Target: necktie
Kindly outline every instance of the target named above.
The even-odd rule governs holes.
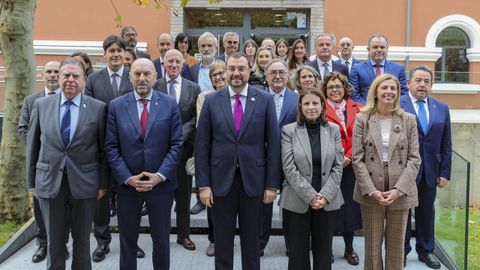
[[[118,88],[117,77],[120,76],[116,73],[114,73],[111,75],[112,79],[111,83],[113,92],[115,96],[118,96],[119,92],[118,94],[119,90]]]
[[[428,125],[427,116],[425,108],[425,101],[423,100],[417,100],[418,108],[418,118],[422,129],[424,134],[427,134],[428,129]]]
[[[70,108],[73,103],[71,100],[67,100],[65,102],[64,101],[65,109],[61,122],[61,135],[63,143],[65,147],[69,144],[70,140],[71,119],[71,117]]]
[[[174,97],[176,100],[176,92],[175,85],[176,81],[172,79],[168,82],[170,83],[169,90],[169,95]]]
[[[281,95],[279,93],[275,93],[274,95],[274,99],[276,111],[277,121],[279,120],[281,112]]]
[[[238,135],[240,131],[243,118],[243,111],[242,104],[240,99],[241,95],[240,94],[236,94],[235,96],[234,113],[234,117],[233,115],[234,121],[235,130],[237,134]]]
[[[146,134],[146,130],[149,114],[147,104],[148,106],[148,100],[143,98],[139,100],[143,105],[143,110],[141,114],[140,121],[141,128],[144,135]]]
[[[161,62],[161,67],[162,77],[165,77],[165,69],[164,62]]]
[[[324,70],[323,75],[323,80],[325,80],[325,77],[328,76],[329,72],[330,74],[329,70],[329,66],[328,63],[323,63]]]
[[[375,73],[376,77],[380,76],[381,74],[381,68],[380,70],[381,65],[377,64],[375,66]]]
[[[345,61],[345,64],[347,68],[347,71],[349,74],[350,70],[349,65],[349,61]]]

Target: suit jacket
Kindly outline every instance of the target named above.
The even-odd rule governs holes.
[[[451,131],[451,126],[449,110],[447,105],[433,98],[428,97],[429,121],[427,134],[425,134],[421,128],[418,128],[418,137],[420,150],[420,154],[422,161],[417,178],[417,184],[424,180],[429,188],[435,188],[439,177],[450,179],[451,173],[452,154]],[[408,94],[401,97],[401,107],[410,113],[416,115],[416,112]],[[420,124],[417,116],[417,127],[420,127]]]
[[[353,57],[352,56],[352,61],[350,64],[349,62],[350,70],[347,68],[347,71],[348,75],[350,74],[351,70],[353,67],[353,66],[357,64],[358,64],[363,62],[359,60]],[[344,64],[343,64],[341,59],[340,58],[333,62],[337,62],[336,63],[344,65],[345,67],[348,67]]]
[[[349,74],[347,69],[346,66],[341,63],[339,63],[336,61],[332,61],[332,71],[335,71],[340,73],[344,75],[348,78]],[[324,80],[321,77],[320,69],[319,68],[317,59],[312,60],[314,61],[307,62],[307,65],[312,66],[318,73],[321,80]]]
[[[59,116],[61,95],[57,95],[39,99],[35,101],[31,117],[27,140],[27,188],[35,188],[39,197],[47,199],[56,198],[59,192],[65,169],[71,194],[76,199],[82,199],[95,198],[98,188],[106,189],[108,185],[108,178],[106,174],[107,167],[104,157],[104,134],[106,111],[106,107],[104,103],[82,94],[76,130],[66,148],[64,145],[61,136]]]
[[[201,61],[200,61],[190,66],[190,70],[191,80],[196,83],[198,84],[198,80],[200,68]]]
[[[192,81],[192,77],[190,72],[190,68],[188,64],[184,63],[182,68],[181,73],[182,78],[185,78],[191,81]],[[157,73],[157,80],[161,79],[163,76],[161,67],[161,63],[160,58],[158,58],[153,60],[154,65]]]
[[[284,96],[282,107],[279,119],[278,118],[279,129],[281,130],[283,126],[290,123],[295,122],[297,117],[297,105],[298,97],[299,95],[291,90],[287,89]]]
[[[327,120],[338,125],[339,127],[342,141],[342,145],[344,150],[344,155],[352,159],[352,137],[356,114],[359,113],[362,106],[361,104],[356,102],[349,98],[346,101],[346,109],[345,107],[346,113],[346,131],[342,126],[341,122],[334,110],[327,102],[326,105],[326,116]]]
[[[195,135],[196,125],[196,104],[198,95],[201,93],[200,87],[197,84],[185,79],[182,76],[182,81],[180,97],[178,104],[180,109],[182,124],[182,132],[185,144],[193,144]],[[152,88],[163,93],[167,95],[169,94],[167,88],[167,83],[165,78],[161,78],[155,82]]]
[[[144,58],[151,59],[150,54],[149,56],[148,52],[140,50],[139,51],[136,47],[135,50],[135,51],[137,58]]]
[[[311,184],[313,172],[312,161],[312,152],[307,129],[304,125],[300,126],[295,122],[287,125],[282,130],[282,157],[283,169],[285,176],[280,201],[280,207],[299,213],[304,213],[308,210],[310,201],[318,194]],[[320,126],[320,134],[322,169],[321,189],[319,192],[327,199],[328,203],[323,209],[326,211],[338,210],[344,202],[341,191],[340,185],[343,168],[343,150],[338,126],[328,122],[324,125]]]
[[[180,159],[183,145],[180,114],[178,107],[174,99],[157,91],[153,91],[145,137],[141,129],[136,100],[133,91],[112,101],[108,113],[105,143],[105,150],[108,162],[117,186],[117,194],[135,194],[139,193],[132,187],[124,184],[127,179],[144,171],[155,173],[158,172],[166,177],[166,182],[156,185],[151,192],[158,193],[164,193],[173,192],[177,186],[175,171],[176,165]]]
[[[45,92],[43,88],[42,90],[26,97],[25,98],[22,106],[22,110],[20,115],[18,127],[17,129],[21,136],[24,143],[26,144],[27,142],[27,138],[29,123],[34,101],[40,98],[45,97]]]
[[[118,87],[119,89],[118,94],[113,91],[111,83],[111,78],[108,73],[107,68],[101,70],[92,74],[88,77],[84,92],[86,95],[102,101],[106,104],[108,109],[110,101],[120,95],[133,91],[133,86],[129,78],[129,69],[124,67],[120,85]]]
[[[415,182],[421,161],[419,152],[417,126],[415,116],[405,111],[402,116],[394,114],[392,121],[388,151],[388,167],[389,191],[395,188],[406,194],[390,204],[389,209],[409,209],[418,205],[417,190]],[[384,182],[385,180],[382,150],[382,143],[380,127],[380,119],[377,113],[370,114],[362,112],[357,115],[354,127],[353,140],[353,155],[352,162],[356,177],[354,193],[354,200],[361,204],[373,206],[380,206],[370,194],[377,190],[384,191]]]
[[[226,62],[226,55],[224,54],[220,55],[216,58],[216,60],[220,60]]]
[[[371,84],[376,77],[373,67],[370,60],[365,61],[352,67],[349,79],[350,84],[354,87],[352,95],[352,99],[362,104],[365,104],[369,89]],[[401,90],[401,95],[404,95],[408,93],[408,88],[406,84],[406,77],[404,68],[402,65],[386,60],[385,59],[384,73],[392,74],[398,78],[400,82]]]
[[[203,105],[197,130],[195,149],[196,187],[211,187],[214,196],[226,196],[233,185],[236,171],[238,166],[241,176],[244,192],[250,197],[255,197],[263,195],[264,189],[269,188],[280,189],[280,172],[281,168],[280,159],[280,133],[277,121],[273,97],[265,91],[249,86],[244,115],[239,135],[235,132],[230,95],[227,87],[212,94],[207,95]]]

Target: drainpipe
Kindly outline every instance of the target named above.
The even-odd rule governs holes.
[[[407,7],[406,26],[406,43],[407,51],[409,46],[410,48],[410,37],[411,19],[411,0],[407,0]],[[409,74],[410,70],[410,56],[408,52],[405,61],[405,69]]]

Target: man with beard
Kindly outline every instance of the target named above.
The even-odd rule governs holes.
[[[66,250],[65,245],[65,237],[67,224],[71,225],[72,239],[73,237],[72,269],[91,269],[90,253],[90,231],[97,200],[104,196],[108,185],[107,168],[104,158],[104,136],[106,109],[105,103],[82,94],[86,81],[84,66],[76,59],[70,58],[63,61],[60,67],[60,86],[62,90],[60,94],[38,99],[34,103],[28,130],[27,143],[27,188],[38,199],[46,229],[48,242],[47,269],[65,269]]]
[[[182,153],[182,127],[179,110],[175,99],[152,89],[152,84],[156,77],[154,65],[150,60],[142,58],[135,61],[132,65],[130,78],[135,90],[112,101],[109,108],[105,141],[105,150],[116,186],[118,205],[118,220],[120,239],[120,270],[137,270],[136,255],[142,205],[146,202],[153,245],[152,258],[154,270],[168,270],[170,261],[169,242],[171,208],[173,201],[173,195],[177,185],[175,169]]]
[[[236,221],[238,217],[243,269],[260,270],[259,249],[259,231],[262,203],[269,204],[273,202],[281,185],[280,173],[281,169],[280,154],[280,135],[273,97],[267,92],[248,85],[250,69],[246,56],[242,53],[232,53],[227,59],[227,73],[228,87],[206,96],[199,120],[195,148],[196,185],[200,190],[200,198],[207,207],[211,207],[214,226],[215,254],[215,270],[233,270],[233,255]]]
[[[201,91],[205,91],[213,89],[212,83],[209,77],[209,71],[215,59],[216,50],[217,46],[217,39],[213,34],[209,32],[205,32],[199,37],[198,42],[199,51],[202,56],[202,61],[198,62],[190,67],[190,71],[192,76],[192,81],[196,83],[200,86]]]
[[[160,79],[164,77],[166,72],[165,63],[164,57],[167,51],[172,49],[174,45],[172,35],[169,33],[161,33],[158,38],[157,43],[157,47],[160,54],[159,58],[153,60],[154,67],[157,73],[157,78],[155,79]],[[193,80],[192,79],[189,66],[185,63],[183,63],[181,71],[181,76],[189,80]]]
[[[308,63],[307,64],[315,68],[319,75],[322,80],[331,72],[336,71],[348,77],[348,71],[346,67],[342,64],[332,60],[332,52],[335,45],[335,35],[332,33],[321,33],[315,40],[315,45],[316,59]]]
[[[388,49],[387,38],[381,34],[374,34],[369,37],[367,51],[368,49],[369,59],[362,63],[353,66],[350,74],[349,81],[353,88],[352,99],[362,104],[365,104],[369,89],[371,84],[375,78],[385,73],[391,74],[395,76],[399,79],[401,88],[401,94],[402,96],[408,93],[408,88],[406,84],[406,77],[404,67],[396,63],[386,60]]]
[[[361,61],[353,57],[352,54],[354,48],[354,44],[352,40],[348,37],[344,37],[340,39],[338,46],[339,55],[339,59],[335,62],[345,65],[347,68],[348,74],[350,74],[352,67],[356,64],[361,63]]]
[[[122,29],[121,33],[121,37],[125,40],[126,44],[126,47],[132,49],[135,53],[137,58],[145,58],[150,59],[150,55],[147,52],[139,50],[136,47],[138,41],[137,38],[137,32],[134,27],[130,26],[127,26]]]

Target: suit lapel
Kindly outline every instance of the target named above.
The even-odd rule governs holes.
[[[58,142],[61,146],[63,148],[65,148],[63,142],[60,129],[60,123],[61,119],[60,110],[61,94],[57,94],[56,93],[55,98],[52,98],[51,103],[53,103],[49,107],[50,113],[46,114],[49,115],[57,115],[57,119],[55,119],[55,121],[54,122],[53,120],[55,133],[57,134]]]
[[[159,91],[167,95],[169,95],[167,88],[166,78],[165,80],[165,78],[161,78],[159,81],[159,85],[158,90]]]
[[[329,147],[331,147],[331,145],[329,142],[329,136],[330,138],[329,129],[326,125],[321,124],[320,127],[320,139],[321,147],[323,148],[321,151],[321,166],[322,170],[323,170],[326,160],[326,155]]]
[[[148,120],[146,129],[146,133],[144,137],[146,139],[148,136],[155,120],[158,114],[159,109],[160,97],[153,92],[152,97],[150,103],[150,107]]]
[[[291,91],[288,89],[286,89],[282,106],[280,116],[278,122],[280,127],[281,125],[281,124],[284,120],[286,116],[286,113],[289,111],[290,107],[295,105],[295,103],[292,99],[294,98],[294,95],[288,91]]]
[[[131,93],[126,100],[126,105],[128,113],[133,124],[138,133],[138,134],[142,134],[142,130],[141,130],[139,118],[138,114],[138,110],[135,98],[133,93]]]
[[[371,115],[368,122],[369,122],[369,131],[373,139],[373,143],[375,146],[377,150],[378,156],[381,158],[383,156],[382,151],[382,140],[380,127],[379,122],[379,118],[377,113]]]
[[[84,95],[82,93],[81,96],[79,111],[78,119],[75,131],[70,142],[74,141],[74,138],[77,137],[85,123],[87,117],[90,111],[88,105],[87,107],[88,104]],[[66,146],[68,147],[70,144]]]
[[[401,127],[405,128],[402,124],[402,118],[396,114],[394,112],[392,122],[392,126],[390,130],[390,134],[388,150],[388,160],[391,160],[391,157],[402,132]]]
[[[255,89],[251,87],[248,87],[248,92],[247,97],[245,103],[245,110],[241,126],[240,133],[238,137],[240,138],[246,127],[250,121],[255,108],[256,100],[257,93]]]
[[[353,128],[356,116],[356,115],[360,108],[358,108],[358,105],[350,99],[347,99],[347,104],[346,108],[347,112],[346,123],[347,130],[351,125]]]
[[[376,74],[375,76],[374,68],[371,63],[369,59],[365,62],[365,64],[367,68],[367,70],[366,71],[372,82],[376,79]]]
[[[431,129],[432,125],[436,119],[435,118],[436,115],[440,115],[439,114],[437,111],[438,108],[437,107],[433,100],[429,98],[427,98],[428,102],[429,113],[428,120],[428,125],[427,134],[425,134],[426,136]]]
[[[312,157],[311,148],[310,144],[307,130],[304,124],[303,126],[298,126],[297,130],[296,128],[296,133],[299,140],[298,140],[301,146],[301,147],[305,154],[310,165],[310,168],[312,168]]]
[[[124,95],[127,89],[127,85],[129,84],[129,72],[128,68],[124,67],[123,73],[122,75],[121,82],[119,86],[119,91],[118,95]]]
[[[424,136],[427,134],[424,134],[423,130],[421,127],[418,116],[415,110],[412,102],[409,96],[410,95],[406,95],[404,99],[403,97],[401,101],[403,105],[404,106],[402,106],[405,111],[410,113],[416,116],[416,121],[419,133],[419,136]],[[429,130],[430,128],[431,120],[430,122],[429,120]],[[429,102],[429,110],[430,108],[431,104]],[[430,113],[430,121],[432,117],[432,116]]]
[[[182,81],[180,89],[181,89],[179,100],[178,104],[180,108],[183,108],[184,106],[190,98],[190,92],[187,83],[186,83],[184,78],[182,78]]]
[[[221,104],[223,113],[226,119],[227,126],[229,127],[232,133],[236,137],[238,136],[237,135],[235,131],[233,119],[233,113],[232,111],[230,98],[229,94],[228,87],[227,87],[220,91],[221,100]],[[215,107],[215,104],[211,105]]]
[[[108,72],[107,68],[105,68],[101,71],[103,74],[103,79],[104,89],[106,89],[106,94],[108,95],[109,99],[110,100],[111,100],[116,97],[116,96],[113,91],[111,83],[111,79],[108,73]]]

